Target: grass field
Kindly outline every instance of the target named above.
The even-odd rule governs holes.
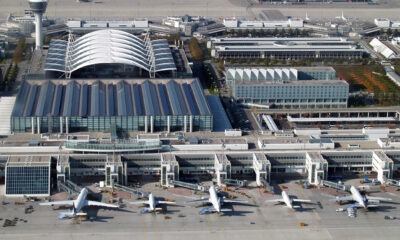
[[[380,106],[399,105],[400,103],[400,87],[391,81],[386,75],[382,66],[378,65],[364,65],[360,66],[338,66],[334,67],[336,71],[339,78],[347,81],[350,85],[350,93],[362,92],[366,92],[373,97],[367,100],[357,99],[349,99],[349,106],[356,106],[369,105],[371,104]]]

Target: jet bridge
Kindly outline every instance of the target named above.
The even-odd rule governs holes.
[[[106,162],[105,171],[105,186],[108,187],[113,187],[115,183],[116,184],[122,184],[123,180],[122,175],[123,177],[123,166],[122,162],[120,158],[114,159],[114,155],[112,158],[108,158],[108,161]]]
[[[384,183],[388,180],[386,179],[391,179],[393,176],[393,160],[392,160],[382,151],[374,151],[372,155],[372,165],[373,169],[377,172],[377,178],[380,182]]]
[[[224,179],[230,179],[231,175],[231,164],[229,160],[227,158],[225,154],[215,154],[215,160],[214,164],[216,179],[217,177],[217,185],[220,186],[224,183]]]
[[[137,196],[139,198],[143,198],[148,196],[148,193],[142,192],[136,189],[133,189],[116,183],[115,182],[114,187],[122,190],[133,194]]]
[[[64,192],[68,192],[70,195],[75,194],[79,194],[78,188],[70,187],[72,186],[66,183],[68,182],[63,182],[59,181],[57,182],[58,190],[59,192],[64,191]]]
[[[270,182],[271,163],[269,161],[264,154],[257,153],[253,153],[253,168],[256,175],[256,182],[257,186],[265,186],[264,181]]]
[[[209,187],[197,184],[189,183],[181,181],[170,180],[169,186],[175,187],[176,186],[177,186],[189,189],[196,191],[207,192]]]
[[[306,165],[305,165],[308,175],[307,177],[310,184],[320,184],[320,180],[326,179],[328,170],[328,164],[327,160],[325,160],[321,154],[317,152],[307,152],[306,155]]]
[[[164,154],[162,155],[161,156],[161,177],[160,181],[162,186],[170,187],[170,184],[171,180],[179,181],[179,165],[174,155],[170,154]]]
[[[78,185],[73,182],[69,180],[66,180],[65,183],[66,186],[76,193],[79,193],[82,189],[82,188],[78,186]]]

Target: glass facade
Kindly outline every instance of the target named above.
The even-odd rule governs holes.
[[[233,95],[236,100],[246,103],[273,104],[284,106],[313,106],[336,107],[347,107],[347,100],[349,89],[349,85],[341,81],[330,81],[329,83],[326,81],[301,81],[303,85],[297,83],[291,84],[292,83],[282,84],[235,84],[233,91]]]
[[[111,125],[115,124],[118,130],[129,131],[145,131],[145,116],[92,116],[88,117],[68,117],[68,124],[69,132],[77,132],[81,131],[98,132],[109,130]],[[41,118],[34,117],[33,120],[35,132],[37,128],[37,120],[40,119],[40,133],[51,132],[60,132],[60,117],[39,117]],[[192,115],[192,131],[212,131],[213,127],[213,115]],[[11,116],[11,125],[14,132],[31,132],[32,128],[32,117],[25,117]],[[168,127],[168,116],[153,116],[154,132],[166,131]],[[170,116],[170,131],[184,131],[184,120],[185,116]],[[66,132],[66,126],[67,118],[63,116],[63,132]],[[150,131],[150,116],[147,116],[147,130]],[[189,131],[189,116],[186,116],[187,122],[187,131]]]
[[[35,194],[40,195],[49,195],[50,193],[49,183],[50,179],[49,170],[50,172],[50,166],[7,166],[6,173],[6,195],[31,195]]]

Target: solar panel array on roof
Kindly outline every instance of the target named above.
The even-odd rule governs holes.
[[[166,115],[172,115],[172,111],[170,105],[170,103],[168,97],[167,91],[165,87],[165,85],[160,83],[160,84],[157,85],[158,90],[160,99],[159,97],[159,99],[161,104],[161,109],[163,110],[163,114]]]
[[[18,117],[49,116],[80,116],[84,117],[89,116],[142,116],[147,115],[151,116],[196,115],[211,115],[210,110],[198,81],[193,80],[146,80],[142,81],[134,80],[120,81],[100,80],[89,82],[91,81],[74,80],[66,82],[61,80],[37,81],[32,80],[28,82],[23,83],[14,107],[12,116]]]
[[[195,101],[190,87],[191,86],[186,83],[182,84],[183,89],[186,97],[189,109],[190,109],[191,115],[198,115],[199,113],[197,106],[195,103]]]

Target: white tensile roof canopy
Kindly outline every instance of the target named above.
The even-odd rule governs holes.
[[[135,66],[147,71],[152,75],[157,72],[171,70],[176,70],[176,66],[169,47],[167,40],[163,39],[151,41],[147,35],[144,40],[141,39],[136,36],[120,30],[100,30],[92,32],[81,37],[74,42],[70,36],[69,41],[59,40],[52,40],[50,44],[45,66],[45,71],[53,71],[64,72],[68,77],[73,72],[84,67],[97,64],[125,64]]]

